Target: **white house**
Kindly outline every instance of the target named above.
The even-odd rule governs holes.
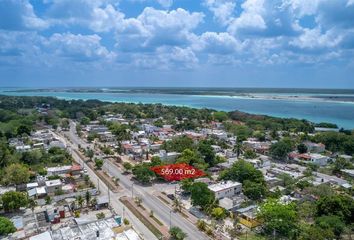
[[[49,194],[53,194],[57,191],[63,190],[62,189],[62,184],[61,180],[57,179],[56,180],[52,180],[48,181],[45,182],[46,186],[46,192]]]
[[[238,182],[228,181],[224,181],[222,182],[208,186],[209,189],[213,192],[214,192],[215,196],[217,199],[221,199],[225,197],[229,197],[230,198],[239,194],[242,192],[242,184]]]
[[[315,164],[318,165],[323,166],[327,165],[327,163],[329,159],[329,157],[319,154],[310,154],[310,161]]]

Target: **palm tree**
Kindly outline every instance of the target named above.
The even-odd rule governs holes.
[[[242,144],[238,142],[237,142],[234,147],[233,150],[234,153],[236,153],[236,156],[239,157],[240,153],[241,155],[242,149]]]
[[[91,206],[96,206],[97,202],[97,200],[94,196],[94,198],[92,198],[90,202],[91,204]]]
[[[173,201],[173,207],[175,211],[181,212],[182,210],[183,205],[182,204],[180,200],[178,199],[180,198],[175,197]]]
[[[198,220],[197,222],[197,226],[199,230],[204,231],[206,230],[207,225],[205,221],[203,220]]]
[[[84,200],[82,196],[80,195],[79,195],[76,200],[77,202],[81,209],[83,206]]]
[[[89,206],[90,201],[91,197],[91,195],[89,191],[86,191],[85,197],[86,201],[86,205]]]

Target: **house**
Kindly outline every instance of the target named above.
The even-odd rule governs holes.
[[[160,150],[158,154],[154,154],[154,156],[158,156],[163,161],[172,161],[177,159],[177,158],[180,154],[181,153],[173,152],[168,152],[165,150]]]
[[[107,208],[109,204],[109,197],[106,195],[102,196],[97,198],[96,209],[98,209]]]
[[[310,154],[310,161],[315,164],[318,165],[323,166],[327,165],[327,163],[329,159],[329,157],[319,154],[315,154],[314,152],[314,154]]]
[[[53,140],[55,141],[51,141],[49,144],[49,148],[56,147],[60,148],[65,149],[66,147],[65,143],[61,142],[63,141],[57,140]]]
[[[61,180],[57,179],[56,180],[52,180],[48,181],[45,182],[46,188],[47,195],[48,194],[53,194],[58,191],[61,191],[62,189],[62,184]]]
[[[256,205],[252,205],[245,208],[243,208],[236,210],[236,215],[239,220],[240,223],[249,228],[257,227],[257,226],[261,225],[261,223],[257,218],[257,212],[258,207]]]
[[[31,146],[29,145],[18,145],[15,147],[16,151],[21,152],[26,152],[30,150],[31,150]]]
[[[314,143],[309,141],[305,141],[307,142],[304,142],[304,144],[307,148],[308,152],[319,153],[321,153],[325,151],[325,145],[321,143]]]
[[[110,131],[106,131],[104,132],[100,132],[98,133],[98,137],[101,142],[111,142],[115,141],[115,137]]]
[[[235,212],[241,205],[244,201],[244,197],[241,193],[241,195],[231,198],[229,198],[227,197],[219,200],[219,206],[229,211]]]
[[[271,144],[270,142],[264,142],[256,141],[252,139],[248,140],[241,143],[247,148],[249,148],[251,149],[255,152],[261,154],[267,154],[269,151]]]
[[[221,199],[225,197],[232,197],[237,195],[241,193],[242,191],[242,184],[238,182],[228,181],[222,181],[224,182],[219,182],[219,183],[208,186],[209,189],[213,192],[214,192],[215,196],[217,199]]]
[[[73,166],[68,165],[67,166],[51,167],[47,168],[47,175],[49,176],[53,176],[66,174],[70,172],[72,167]]]
[[[354,170],[352,169],[342,169],[341,172],[342,172],[353,178],[354,178]]]

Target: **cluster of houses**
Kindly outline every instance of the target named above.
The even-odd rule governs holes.
[[[66,144],[56,137],[48,130],[44,129],[46,130],[40,130],[33,132],[30,136],[13,138],[9,139],[9,145],[13,147],[19,152],[23,152],[30,151],[36,149],[43,149],[47,150],[53,147],[66,148]]]
[[[47,176],[42,176],[38,175],[35,182],[28,183],[25,187],[27,192],[29,197],[37,198],[41,198],[47,196],[51,196],[72,193],[77,189],[77,183],[83,180],[82,176],[85,174],[81,166],[79,165],[65,165],[67,166],[49,167],[47,169]],[[17,186],[18,189],[25,186]]]

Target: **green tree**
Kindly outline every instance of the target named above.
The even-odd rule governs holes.
[[[226,121],[228,118],[228,114],[226,112],[218,111],[219,112],[214,112],[213,115],[214,119],[220,122]]]
[[[252,164],[247,162],[243,160],[240,160],[235,163],[234,163],[230,169],[228,169],[221,173],[220,178],[222,179],[236,181],[243,183],[246,180],[262,183],[264,182],[264,177],[261,171],[258,170],[254,168]]]
[[[83,207],[84,199],[80,194],[79,197],[78,195],[76,199],[78,206],[79,204],[80,209],[81,208]]]
[[[21,125],[17,127],[16,131],[17,135],[20,135],[25,134],[30,135],[31,133],[31,127],[27,125]]]
[[[28,203],[28,199],[26,194],[21,192],[11,191],[4,193],[1,197],[2,202],[3,206],[3,209],[8,212],[15,211],[21,208],[22,207],[26,207]]]
[[[95,161],[95,166],[97,169],[101,169],[103,165],[103,160],[101,159],[96,158]]]
[[[89,191],[86,191],[85,195],[86,205],[89,206],[91,198],[91,195]]]
[[[298,152],[302,154],[307,152],[308,150],[306,145],[302,143],[298,145],[297,144],[297,148]]]
[[[276,159],[284,161],[285,160],[287,160],[287,156],[292,150],[292,145],[290,141],[288,140],[282,140],[278,142],[271,145],[270,152],[271,156]]]
[[[266,186],[262,183],[253,182],[248,180],[245,180],[243,184],[243,192],[245,196],[252,200],[259,200],[263,198],[265,196],[266,192]]]
[[[175,211],[180,212],[182,211],[182,207],[183,207],[182,203],[178,197],[175,197],[173,201],[173,207]]]
[[[129,126],[127,125],[122,124],[118,123],[112,123],[109,127],[110,131],[115,135],[118,141],[129,140],[131,139],[131,134],[129,132]]]
[[[331,229],[324,229],[316,225],[304,224],[302,224],[300,229],[300,233],[298,237],[299,240],[315,240],[313,239],[320,240],[326,240],[333,239],[336,237]]]
[[[193,180],[189,178],[185,178],[187,179],[184,179],[180,181],[180,185],[182,189],[185,193],[190,193],[192,185],[193,185]]]
[[[140,182],[145,184],[151,182],[155,177],[155,173],[151,170],[149,165],[147,164],[141,164],[134,166],[134,167],[132,172],[135,178]]]
[[[340,174],[342,169],[349,168],[353,167],[352,166],[352,164],[350,162],[343,158],[340,157],[336,159],[333,165],[334,165],[333,168],[332,173],[335,174]]]
[[[321,197],[317,202],[316,213],[317,216],[331,216],[329,215],[337,216],[345,222],[349,224],[354,218],[354,200],[350,197],[346,195],[340,195],[336,194],[338,195]]]
[[[85,152],[85,156],[89,158],[91,161],[94,156],[94,151],[91,149],[87,149]]]
[[[198,150],[203,157],[205,162],[210,166],[214,166],[215,164],[215,153],[212,147],[211,148],[211,143],[208,141],[200,141],[198,145]]]
[[[207,184],[199,182],[197,182],[193,184],[190,189],[191,191],[191,197],[192,205],[196,206],[200,206],[201,208],[205,209],[214,202],[215,198],[215,196],[213,192],[209,189]]]
[[[332,232],[338,237],[342,234],[345,228],[345,224],[341,219],[340,217],[336,216],[321,216],[316,219],[316,223],[320,228],[325,229],[331,229]]]
[[[224,209],[220,207],[215,207],[217,208],[213,208],[211,214],[216,220],[220,220],[224,218],[225,218],[226,214],[225,210]]]
[[[188,164],[193,165],[196,163],[200,162],[202,160],[200,155],[199,155],[197,151],[189,149],[185,149],[178,158],[177,161],[177,163],[184,163]]]
[[[133,167],[131,163],[127,162],[125,162],[124,161],[123,166],[125,170],[125,172],[130,172],[131,171]]]
[[[8,184],[14,184],[18,185],[19,184],[28,183],[30,178],[30,173],[29,169],[25,165],[16,163],[17,164],[12,164],[5,168],[5,176],[4,181]]]
[[[170,235],[170,239],[173,240],[182,240],[186,238],[187,236],[187,234],[182,231],[179,227],[171,227],[169,231]]]
[[[197,226],[199,230],[204,231],[206,230],[207,226],[206,222],[203,220],[199,219],[197,222]]]
[[[162,146],[162,148],[168,151],[171,151],[182,152],[186,149],[193,149],[193,144],[194,146],[193,140],[189,138],[186,136],[179,136],[181,137],[176,137],[174,138],[170,141],[166,141]]]
[[[287,187],[295,183],[295,181],[292,176],[286,173],[281,173],[283,174],[280,174],[276,177],[279,178],[283,186],[283,187]]]
[[[253,159],[257,157],[257,155],[254,151],[250,149],[246,149],[246,150],[243,155],[245,159]]]
[[[161,161],[160,157],[156,156],[153,156],[151,160],[150,166],[151,164],[152,168],[154,166],[158,166],[162,165],[162,159]]]
[[[8,218],[4,217],[0,217],[0,236],[5,236],[16,231],[16,228],[12,222]]]
[[[276,199],[269,199],[260,206],[260,210],[258,216],[263,219],[264,225],[264,232],[270,235],[275,233],[276,235],[285,237],[289,237],[294,229],[296,229],[298,220],[297,215],[296,208],[295,204],[291,203],[287,204],[283,204]]]

